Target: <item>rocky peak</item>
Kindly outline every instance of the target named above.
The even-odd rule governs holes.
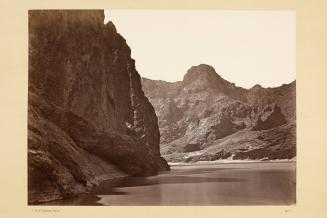
[[[219,83],[223,82],[223,79],[218,75],[213,67],[209,65],[205,64],[199,64],[201,65],[191,67],[184,76],[183,81],[183,85],[188,86],[186,85],[192,84],[192,85],[196,84],[201,85],[208,86],[212,88],[216,88]]]
[[[250,90],[253,90],[254,91],[262,89],[262,86],[258,84],[254,85]]]
[[[217,95],[223,95],[227,96],[244,101],[246,101],[245,94],[246,90],[240,87],[236,87],[234,83],[229,82],[216,73],[215,69],[211,66],[206,64],[199,64],[201,65],[191,67],[184,76],[182,83],[183,88],[182,93],[188,93],[186,94],[203,92],[203,91]]]

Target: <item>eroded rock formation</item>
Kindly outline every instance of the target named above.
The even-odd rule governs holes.
[[[159,131],[155,112],[142,90],[140,77],[135,68],[134,60],[130,56],[131,52],[124,38],[117,32],[112,22],[104,24],[104,12],[100,10],[30,10],[29,15],[29,79],[28,120],[28,155],[29,199],[30,203],[70,197],[87,191],[102,180],[128,174],[133,175],[154,175],[160,170],[164,170],[169,168],[165,160],[160,157],[159,144]]]
[[[211,66],[203,64],[189,68],[181,82],[170,83],[142,78],[143,89],[156,111],[158,118],[161,137],[161,150],[164,157],[169,161],[191,161],[224,159],[228,158],[243,159],[267,159],[290,158],[295,157],[295,82],[275,88],[263,88],[257,85],[250,89],[238,87],[219,76]],[[271,144],[272,138],[277,142]],[[275,134],[277,130],[280,134]]]

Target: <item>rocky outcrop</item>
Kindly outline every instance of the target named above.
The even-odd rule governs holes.
[[[225,143],[225,139],[229,140],[231,136],[245,138],[242,144],[242,140],[238,142],[243,146],[242,152],[248,151],[247,145],[255,139],[254,137],[246,138],[254,134],[260,134],[264,131],[271,131],[284,125],[293,124],[288,128],[282,128],[282,131],[289,128],[293,129],[295,121],[295,82],[275,88],[263,88],[257,85],[250,89],[245,89],[237,86],[225,80],[216,73],[213,67],[203,64],[189,68],[181,82],[169,83],[161,81],[156,81],[143,78],[142,81],[144,92],[154,107],[158,117],[160,133],[161,133],[161,151],[164,157],[169,161],[184,161],[191,160],[189,155],[196,154],[204,154],[209,147],[221,148],[220,143]],[[242,154],[236,155],[238,151],[231,149],[227,151],[220,149],[216,149],[215,158],[228,158],[232,156],[235,158],[243,158]],[[261,152],[260,155],[249,155],[249,158],[254,159],[266,155],[267,158],[280,158],[284,148],[288,147],[279,142],[280,150],[280,155],[269,155],[271,150],[267,149]],[[290,158],[296,153],[295,152],[287,152]],[[288,134],[289,137],[295,137],[295,134]],[[193,158],[192,161],[201,159]],[[275,135],[275,137],[281,137],[281,135]],[[295,143],[292,144],[295,150]],[[234,137],[233,141],[238,141]],[[233,142],[230,146],[234,146]],[[255,147],[251,145],[251,149]],[[255,131],[259,133],[252,133]]]
[[[263,107],[259,107],[255,108],[257,109],[258,116],[257,120],[255,124],[252,128],[252,130],[264,130],[269,129],[282,125],[286,123],[286,119],[285,117],[282,113],[279,107],[275,105],[271,106],[272,105],[266,105]]]
[[[199,64],[201,65],[191,67],[184,76],[182,84],[183,84],[183,93],[193,93],[204,91],[209,89],[213,92],[219,95],[226,95],[234,98],[239,99],[245,100],[245,97],[243,93],[244,90],[225,80],[216,73],[214,68],[208,65],[204,64]]]
[[[158,121],[152,106],[144,95],[141,84],[140,77],[135,68],[135,62],[130,56],[131,52],[124,38],[116,32],[115,26],[111,22],[103,25],[104,13],[100,10],[50,10],[31,10],[29,14],[29,64],[28,135],[29,197],[29,203],[45,201],[68,197],[87,191],[102,180],[128,174],[141,176],[154,175],[160,170],[164,170],[169,168],[165,160],[160,157]]]
[[[28,120],[28,181],[29,203],[41,202],[76,196],[77,195],[88,191],[95,185],[99,184],[101,181],[115,177],[127,175],[110,162],[106,161],[95,154],[97,152],[88,152],[87,147],[92,148],[96,143],[99,146],[97,134],[92,125],[71,112],[62,110],[54,105],[49,103],[30,92],[29,95]]]

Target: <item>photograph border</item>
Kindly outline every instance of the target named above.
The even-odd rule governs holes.
[[[184,217],[211,217],[215,216],[224,217],[302,217],[327,217],[327,189],[325,185],[327,174],[325,169],[327,149],[323,139],[326,130],[327,106],[326,94],[327,64],[327,30],[326,26],[327,14],[327,2],[323,0],[312,1],[278,0],[268,0],[264,1],[250,0],[211,1],[207,0],[188,1],[184,0],[178,1],[169,0],[165,1],[154,1],[146,0],[140,1],[96,0],[88,3],[75,0],[57,1],[16,1],[1,2],[2,10],[0,23],[3,28],[1,44],[2,69],[0,82],[2,102],[1,115],[3,134],[2,144],[3,148],[0,169],[3,174],[1,191],[3,195],[0,201],[1,209],[0,213],[7,217],[33,217],[37,216],[66,217],[77,216],[82,217],[154,217],[168,217],[173,216]],[[297,100],[296,98],[297,136],[297,204],[290,206],[192,206],[169,207],[165,206],[147,207],[132,207],[64,206],[27,206],[27,111],[28,45],[28,9],[109,9],[172,9],[231,10],[288,10],[295,11],[297,17],[296,68]]]

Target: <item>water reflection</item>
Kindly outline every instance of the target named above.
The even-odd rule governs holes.
[[[237,164],[205,166],[174,166],[170,172],[164,172],[157,176],[149,177],[128,177],[107,181],[97,187],[90,193],[77,198],[47,203],[53,205],[265,205],[270,204],[274,205],[295,203],[295,163],[281,163],[257,164]]]

